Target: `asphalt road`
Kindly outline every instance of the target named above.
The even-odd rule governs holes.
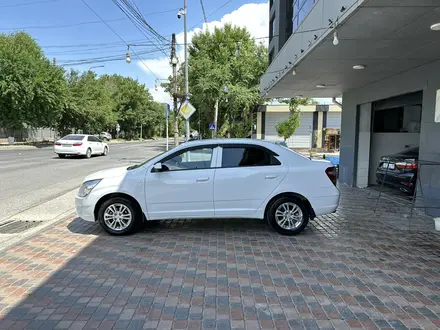
[[[97,156],[90,159],[80,158],[71,158],[59,159],[53,152],[52,148],[47,148],[23,150],[0,149],[0,221],[4,220],[27,209],[60,196],[74,189],[78,188],[85,176],[100,170],[142,162],[165,150],[165,142],[162,140],[131,143],[110,144],[108,157]]]

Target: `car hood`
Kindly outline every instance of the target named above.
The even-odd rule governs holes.
[[[96,172],[86,177],[84,181],[86,181],[98,179],[102,179],[114,177],[123,176],[127,171],[127,166],[123,166],[125,167],[121,167],[104,170]]]

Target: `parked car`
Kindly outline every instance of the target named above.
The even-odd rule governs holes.
[[[96,137],[92,135],[76,134],[70,134],[56,141],[54,147],[54,151],[60,158],[64,158],[66,156],[80,155],[89,158],[93,155],[101,155],[105,156],[109,153],[109,148],[107,144],[103,142]]]
[[[99,138],[104,141],[111,141],[112,139],[112,135],[108,132],[102,132],[99,134]]]
[[[382,156],[378,168],[377,166],[376,175],[377,183],[382,185],[382,181],[386,185],[396,188],[405,193],[413,194],[416,187],[417,173],[418,169],[419,147],[415,147],[404,150],[398,153],[386,156]]]
[[[329,162],[316,162],[285,148],[267,141],[244,139],[220,139],[218,140],[201,140],[184,144],[140,164],[97,172],[85,178],[76,197],[76,209],[79,217],[87,221],[98,221],[108,233],[116,235],[126,234],[134,231],[143,221],[169,219],[222,218],[239,218],[266,219],[275,230],[282,234],[291,235],[300,233],[307,225],[309,220],[324,214],[335,212],[339,201],[339,191],[336,186],[336,170]]]

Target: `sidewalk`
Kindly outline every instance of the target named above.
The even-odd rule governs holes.
[[[380,213],[373,213],[374,196],[362,190],[342,186],[341,206],[337,213],[315,219],[301,236],[289,237],[279,235],[258,220],[228,220],[168,221],[148,224],[144,231],[131,236],[113,237],[104,233],[98,225],[71,218],[58,222],[46,230],[4,251],[0,256],[0,329],[22,329],[26,328],[54,329],[321,329],[438,329],[440,325],[440,233],[434,231],[432,223],[416,214],[410,230],[405,217],[407,210],[384,201]]]

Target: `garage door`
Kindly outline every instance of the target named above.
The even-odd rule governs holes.
[[[341,127],[341,112],[328,112],[327,115],[327,122],[326,126],[327,128],[331,128],[340,129]]]
[[[292,148],[310,148],[312,141],[313,114],[314,113],[301,113],[300,121],[300,125],[297,129],[293,136],[287,140],[288,146]],[[275,127],[279,123],[287,119],[289,115],[288,113],[266,113],[265,140],[278,140],[282,139],[279,137]]]

